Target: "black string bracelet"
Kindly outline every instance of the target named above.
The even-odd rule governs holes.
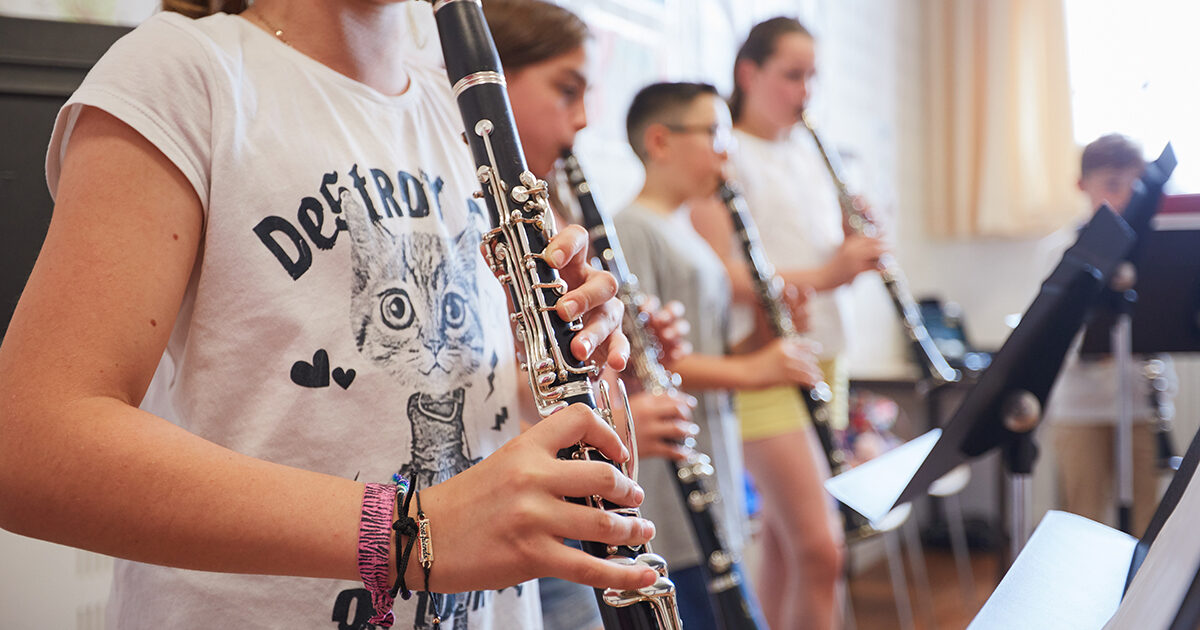
[[[397,573],[397,580],[388,593],[394,598],[398,592],[403,600],[409,600],[412,594],[405,583],[405,575],[412,550],[418,534],[418,526],[416,520],[409,516],[410,503],[417,492],[414,478],[413,483],[414,487],[406,493],[399,518],[393,523],[392,527],[395,531],[395,542]],[[402,546],[401,536],[407,536],[407,543]]]

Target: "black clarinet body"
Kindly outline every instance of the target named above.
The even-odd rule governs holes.
[[[694,449],[685,461],[667,460],[703,557],[708,592],[718,616],[719,627],[723,630],[758,630],[759,626],[751,610],[746,585],[734,566],[739,559],[730,551],[714,511],[721,498],[715,487],[714,470],[709,456]],[[602,266],[616,278],[625,308],[623,327],[631,346],[631,363],[643,389],[654,394],[664,394],[679,388],[680,378],[661,363],[661,345],[645,324],[646,316],[640,310],[647,297],[639,290],[636,276],[630,271],[609,216],[598,208],[579,163],[573,154],[566,152],[563,157],[563,167],[572,192],[578,201],[583,225],[589,232],[593,252]],[[687,446],[694,447],[694,439]]]
[[[776,273],[762,247],[756,226],[743,198],[736,186],[728,181],[721,184],[719,194],[729,213],[745,257],[749,265],[754,286],[772,333],[778,338],[791,339],[800,337],[792,320],[790,311],[783,298],[784,281]],[[805,405],[832,474],[836,476],[846,470],[846,456],[838,445],[833,432],[828,404],[832,398],[832,390],[824,381],[813,387],[798,386],[799,394]],[[845,521],[847,540],[855,540],[871,536],[876,532],[865,517],[839,501],[839,506]]]
[[[553,308],[566,288],[558,273],[544,261],[543,252],[556,231],[548,202],[547,185],[528,171],[511,111],[501,64],[478,0],[431,0],[450,83],[464,122],[465,134],[482,188],[476,195],[486,203],[493,227],[484,236],[481,250],[491,269],[510,294],[514,311],[510,316],[526,354],[525,369],[538,411],[545,416],[576,402],[590,406],[612,425],[612,414],[605,386],[595,384],[596,367],[573,358],[569,345],[582,323],[562,321]],[[660,574],[655,584],[638,590],[597,589],[596,594],[605,630],[677,630],[681,627],[675,602],[675,588],[667,576],[666,562],[643,547],[612,546],[584,540],[582,547],[588,554],[622,564],[644,564]],[[558,452],[561,459],[589,459],[617,465],[591,446],[582,443]],[[639,515],[637,508],[622,508],[595,497],[570,499],[584,505],[629,516]],[[618,468],[636,479],[636,458]]]
[[[957,382],[961,376],[946,360],[928,332],[919,308],[908,287],[906,278],[892,254],[886,254],[881,258],[879,273],[916,355],[923,374],[936,385]],[[840,209],[850,228],[859,234],[874,238],[878,237],[878,228],[862,210],[851,194],[841,173],[839,161],[836,156],[827,151],[819,135],[806,116],[801,116],[801,123],[810,134],[837,191]]]

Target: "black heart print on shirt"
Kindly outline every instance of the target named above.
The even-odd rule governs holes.
[[[338,385],[344,389],[347,389],[353,381],[356,375],[356,371],[353,369],[344,369],[339,367],[332,370],[332,378]]]
[[[331,375],[329,357],[326,349],[318,349],[314,354],[311,363],[303,360],[297,361],[291,366],[290,375],[292,381],[298,385],[311,388],[329,387]],[[332,369],[332,379],[343,389],[347,389],[355,379],[356,373],[355,369],[345,369],[339,367]]]

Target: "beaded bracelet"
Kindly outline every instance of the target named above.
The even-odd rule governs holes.
[[[394,599],[389,593],[387,581],[388,575],[389,528],[388,524],[394,512],[398,486],[368,483],[365,488],[360,519],[357,560],[360,577],[371,596],[374,615],[368,622],[386,628],[391,627],[394,620],[392,610]],[[407,481],[400,477],[399,481],[407,489]]]

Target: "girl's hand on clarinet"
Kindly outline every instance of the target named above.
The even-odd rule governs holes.
[[[781,385],[800,385],[811,387],[822,380],[823,376],[816,358],[815,344],[801,340],[775,339],[761,349],[749,355],[750,363],[749,375],[751,388],[763,388]]]
[[[876,224],[876,230],[879,230],[878,225],[875,220],[873,209],[868,201],[863,197],[855,194],[852,198],[852,202],[857,212],[869,223]],[[843,215],[843,232],[845,236],[850,236],[858,233],[852,226],[848,215]]]
[[[640,308],[650,332],[655,335],[661,346],[663,363],[671,363],[692,352],[692,345],[687,339],[687,335],[690,331],[690,324],[685,316],[685,307],[681,302],[673,300],[662,305],[656,296],[648,296],[647,300]]]
[[[691,421],[691,412],[697,403],[694,397],[677,391],[658,395],[647,392],[641,392],[630,397],[630,407],[633,415],[639,459],[659,457],[680,460],[686,459],[693,449],[685,444],[699,432],[699,427]]]
[[[584,441],[617,463],[629,460],[629,453],[615,432],[591,410],[579,403],[547,417],[476,465],[442,483],[421,491],[422,504],[430,522],[435,561],[431,571],[431,589],[442,593],[501,588],[539,577],[553,576],[599,588],[635,589],[653,584],[657,574],[650,568],[621,566],[562,544],[564,538],[595,541],[613,545],[642,545],[653,537],[655,531],[652,522],[563,501],[562,497],[599,496],[620,506],[634,507],[643,503],[644,491],[612,465],[599,461],[557,460],[556,452]]]
[[[568,291],[560,297],[555,307],[559,316],[568,321],[581,317],[585,327],[572,339],[571,350],[576,359],[587,361],[594,356],[599,361],[617,370],[624,369],[629,356],[629,344],[620,327],[625,306],[616,298],[617,282],[612,275],[591,266],[587,260],[588,238],[586,231],[578,225],[569,225],[555,235],[545,249],[545,257],[550,266],[556,268],[568,287]]]
[[[878,269],[881,257],[887,252],[888,248],[880,239],[854,234],[846,237],[841,246],[835,251],[834,255],[826,265],[826,269],[831,278],[833,287],[849,283],[859,274],[863,272]]]
[[[784,288],[783,297],[785,302],[789,309],[795,329],[800,333],[809,330],[810,324],[807,303],[814,293],[811,287],[788,284]]]

